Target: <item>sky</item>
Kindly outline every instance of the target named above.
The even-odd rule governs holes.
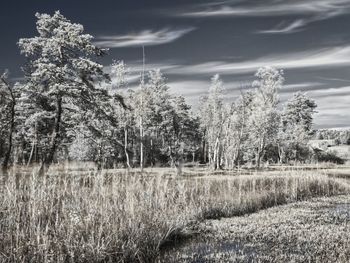
[[[315,128],[333,128],[350,127],[350,31],[348,27],[350,20],[350,0],[198,0],[194,1],[188,0],[101,0],[97,1],[69,0],[4,0],[0,12],[1,25],[0,30],[0,70],[9,69],[14,82],[22,77],[21,67],[25,61],[16,44],[20,38],[37,36],[35,12],[52,14],[56,9],[73,22],[83,24],[86,32],[94,36],[94,43],[99,46],[109,48],[109,54],[99,61],[107,67],[115,60],[123,60],[130,69],[130,86],[135,86],[142,67],[142,46],[145,46],[146,62],[146,69],[160,68],[166,77],[172,92],[184,95],[189,103],[196,109],[200,97],[206,93],[210,84],[210,77],[219,73],[224,82],[225,100],[229,102],[234,100],[241,92],[247,90],[254,79],[254,73],[260,66],[272,66],[284,70],[285,84],[280,92],[281,105],[296,91],[306,92],[318,105],[315,121]]]

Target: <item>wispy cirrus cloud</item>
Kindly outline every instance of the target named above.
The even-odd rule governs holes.
[[[317,112],[318,112],[315,116],[315,122],[318,127],[331,127],[329,128],[349,126],[350,114],[349,108],[350,94],[350,86],[345,86],[343,87],[331,88],[312,91],[308,92],[308,95],[315,100],[318,105]]]
[[[285,34],[297,32],[303,30],[308,24],[327,19],[343,14],[350,13],[350,0],[287,0],[281,1],[267,0],[262,3],[257,3],[253,4],[241,1],[230,3],[229,1],[220,5],[209,6],[205,7],[201,6],[194,6],[192,11],[178,12],[176,16],[185,17],[223,17],[227,16],[234,17],[284,17],[297,16],[299,17],[287,25],[278,25],[271,29],[261,30],[257,33],[274,34]]]
[[[285,25],[285,23],[281,23],[275,27],[271,29],[265,30],[261,30],[257,31],[257,33],[264,34],[286,34],[293,33],[299,31],[301,31],[304,26],[308,24],[305,19],[298,19],[289,24]]]
[[[328,16],[341,14],[349,11],[350,5],[350,0],[292,0],[276,1],[268,0],[258,4],[246,4],[242,1],[232,5],[227,4],[219,5],[209,8],[200,7],[200,10],[178,13],[177,16],[198,17],[207,17],[230,16],[253,16],[257,17],[270,16],[299,15],[317,15]]]
[[[225,75],[226,74],[242,74],[255,72],[259,67],[268,66],[272,66],[284,69],[299,69],[310,68],[314,69],[319,68],[332,68],[340,66],[350,66],[350,46],[346,46],[344,47],[338,47],[326,48],[315,50],[283,54],[276,54],[259,58],[237,62],[217,61],[213,61],[189,65],[174,66],[168,70],[169,73],[176,74],[190,75],[195,74],[209,75],[217,73]]]
[[[195,27],[186,27],[188,28],[175,29],[165,28],[157,31],[151,30],[145,30],[140,32],[134,33],[129,33],[125,35],[116,35],[100,36],[96,38],[95,44],[102,47],[113,48],[129,47],[150,46],[160,45],[172,42],[178,39],[192,31],[196,29]]]
[[[302,91],[319,90],[323,85],[324,87],[324,83],[318,82],[303,82],[301,83],[285,84],[281,92],[288,93],[293,93],[298,91]]]
[[[338,78],[333,78],[318,76],[315,77],[322,80],[324,80],[332,82],[341,82],[350,83],[350,79]]]

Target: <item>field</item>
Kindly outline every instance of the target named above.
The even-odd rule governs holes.
[[[78,167],[53,167],[47,176],[39,177],[35,168],[14,169],[2,180],[0,204],[0,262],[136,262],[191,261],[194,256],[191,251],[197,251],[200,245],[206,252],[196,254],[200,263],[213,260],[212,255],[219,255],[218,260],[234,260],[251,262],[252,256],[263,261],[289,259],[296,262],[315,261],[322,259],[317,249],[336,252],[327,256],[344,263],[349,257],[349,251],[342,246],[347,242],[345,233],[349,219],[346,204],[350,190],[347,177],[350,173],[349,167],[326,166],[272,167],[267,171],[244,170],[209,172],[204,168],[186,168],[183,176],[176,176],[172,169],[146,169],[143,174],[136,170],[106,170],[100,171]],[[318,242],[322,230],[334,240],[327,243]],[[307,235],[298,235],[304,230],[311,229],[315,239]],[[310,253],[304,254],[303,246],[310,246]],[[339,244],[338,250],[332,250],[332,244]],[[211,237],[210,246],[202,241]],[[330,214],[321,212],[329,206]]]
[[[335,146],[329,147],[329,151],[331,151],[335,153],[337,155],[345,160],[350,161],[350,146],[348,145],[337,145],[339,146]]]
[[[347,162],[350,162],[350,145],[338,144],[340,145],[337,144],[335,140],[310,140],[309,145],[311,145],[313,147],[321,149],[326,152],[334,153],[337,156],[343,159]]]

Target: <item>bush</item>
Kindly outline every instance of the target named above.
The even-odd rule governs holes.
[[[318,162],[328,162],[338,164],[344,164],[345,162],[345,160],[338,156],[337,155],[335,152],[330,151],[328,152],[320,152],[316,153],[316,158]]]

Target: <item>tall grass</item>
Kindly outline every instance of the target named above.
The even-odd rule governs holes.
[[[154,262],[164,245],[182,233],[188,226],[206,218],[240,215],[275,205],[313,197],[333,195],[348,192],[348,185],[340,179],[329,178],[325,175],[314,171],[310,172],[300,171],[288,172],[278,175],[246,175],[213,179],[203,178],[180,178],[164,176],[155,173],[149,174],[118,172],[75,172],[51,171],[48,177],[41,178],[34,172],[26,174],[10,174],[1,186],[0,209],[0,262]]]

